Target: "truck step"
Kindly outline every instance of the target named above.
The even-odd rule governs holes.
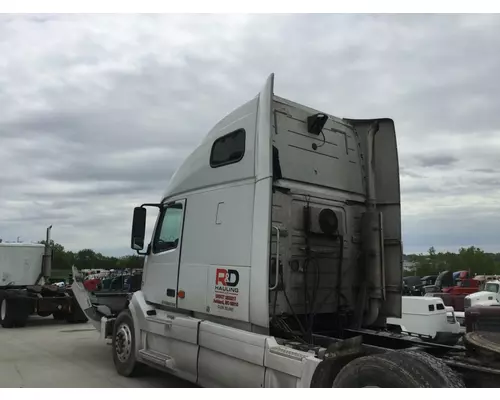
[[[163,367],[171,370],[175,370],[175,362],[173,358],[165,354],[149,349],[141,349],[139,352],[140,354],[145,360]]]

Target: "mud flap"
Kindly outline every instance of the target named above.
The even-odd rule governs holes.
[[[91,301],[88,293],[83,284],[82,276],[78,270],[74,265],[72,271],[74,280],[71,286],[71,289],[80,307],[96,330],[100,332],[101,330],[101,316],[93,305]]]

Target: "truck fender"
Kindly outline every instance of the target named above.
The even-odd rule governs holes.
[[[101,316],[97,313],[83,284],[80,273],[77,268],[73,265],[72,270],[74,280],[71,286],[71,291],[81,309],[91,323],[98,332],[102,331],[101,330]]]
[[[0,294],[5,298],[7,299],[11,299],[20,297],[24,297],[26,295],[26,291],[25,290],[17,289],[12,289],[6,288],[8,289],[4,289],[0,290]]]
[[[358,358],[366,355],[362,345],[362,336],[358,336],[331,344],[328,348],[324,359],[319,363],[314,372],[311,381],[311,388],[323,388],[332,387],[334,381],[339,372],[348,364],[352,361]]]

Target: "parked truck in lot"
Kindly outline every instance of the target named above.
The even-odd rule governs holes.
[[[146,203],[134,209],[130,247],[145,256],[142,288],[130,295],[123,309],[113,311],[104,305],[93,304],[75,267],[73,290],[84,311],[104,339],[112,340],[113,358],[118,374],[131,377],[147,365],[207,387],[450,387],[499,386],[500,366],[493,356],[486,365],[477,349],[498,339],[475,334],[472,344],[465,336],[466,347],[430,343],[387,330],[387,319],[402,317],[402,255],[399,170],[395,126],[391,119],[362,120],[338,118],[274,95],[272,74],[260,94],[222,119],[178,169],[158,203]],[[149,244],[145,240],[147,207],[160,210]]]
[[[402,318],[387,318],[387,327],[392,330],[401,332],[410,335],[421,337],[423,340],[446,344],[456,344],[460,338],[461,329],[459,323],[455,317],[454,311],[452,307],[446,307],[442,299],[437,297],[402,296]]]
[[[465,325],[467,332],[479,331],[490,332],[496,332],[500,333],[500,280],[486,280],[482,291],[471,294],[465,297],[464,304],[465,302]]]
[[[51,227],[48,227],[46,244],[24,243],[0,243],[0,324],[3,328],[24,327],[30,315],[36,314],[43,317],[52,316],[57,320],[65,320],[69,322],[85,322],[87,319],[70,289],[47,284],[51,274],[52,254],[50,235]]]

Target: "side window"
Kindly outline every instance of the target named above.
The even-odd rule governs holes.
[[[177,248],[180,239],[183,213],[182,205],[177,204],[173,206],[170,206],[163,210],[160,217],[160,221],[156,230],[152,248],[153,253],[158,253]]]
[[[215,168],[239,162],[243,158],[245,151],[245,141],[246,135],[244,129],[239,129],[217,139],[213,144],[210,157],[210,167]]]

